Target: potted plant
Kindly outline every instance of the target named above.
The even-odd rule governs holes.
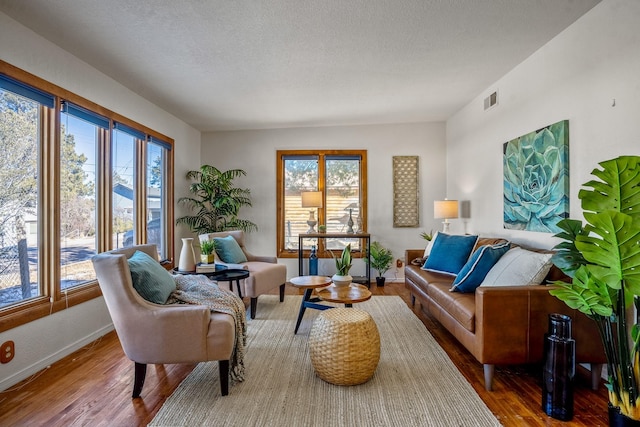
[[[393,255],[391,250],[384,247],[380,242],[375,241],[371,243],[369,252],[363,261],[368,264],[378,272],[378,276],[376,278],[376,284],[379,286],[384,286],[385,282],[384,274],[390,269],[393,261]]]
[[[204,264],[211,264],[215,262],[215,241],[211,239],[200,241],[201,261]]]
[[[333,283],[337,286],[347,286],[351,283],[353,278],[349,275],[349,271],[352,265],[351,249],[351,245],[349,243],[343,250],[340,257],[336,258],[334,257],[337,273],[332,276]]]
[[[639,310],[640,280],[640,177],[640,156],[624,156],[598,163],[603,169],[595,168],[591,174],[600,179],[585,183],[579,194],[586,224],[579,220],[565,219],[557,223],[563,231],[557,234],[564,241],[556,246],[558,250],[553,259],[555,265],[573,279],[572,283],[554,282],[559,288],[549,291],[573,309],[577,309],[594,320],[597,324],[607,357],[610,423],[631,421],[636,426],[640,417],[640,363],[639,354],[640,330],[637,318],[628,319],[629,310],[632,304]]]
[[[326,225],[319,225],[318,228],[318,232],[321,233],[325,233],[326,231]]]
[[[425,232],[422,232],[420,235],[422,238],[430,242],[433,238],[434,232],[433,234],[433,230],[429,230],[431,231],[429,233]]]
[[[196,213],[195,214],[181,217],[176,220],[176,224],[186,224],[189,229],[197,234],[204,234],[221,231],[239,229],[247,232],[257,230],[257,225],[250,221],[238,218],[238,214],[241,207],[246,206],[251,206],[250,189],[236,188],[232,180],[247,173],[240,169],[233,169],[223,172],[211,165],[204,165],[198,170],[189,171],[186,176],[188,180],[196,180],[190,185],[189,190],[194,196],[179,198],[178,203],[186,206]]]

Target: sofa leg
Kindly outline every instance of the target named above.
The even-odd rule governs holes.
[[[284,283],[280,285],[279,290],[279,294],[280,302],[282,302],[284,301],[285,291],[285,283]]]
[[[229,391],[229,372],[230,360],[221,360],[217,363],[219,363],[219,373],[221,388],[221,395],[224,396],[228,395]]]
[[[257,306],[257,302],[258,298],[256,297],[252,297],[250,300],[250,317],[251,319],[255,319]]]
[[[141,363],[135,362],[134,386],[132,396],[132,398],[136,398],[140,397],[141,392],[144,385],[146,375],[147,365]]]
[[[483,365],[484,371],[485,388],[488,392],[492,390],[492,383],[495,369],[495,365],[491,364],[485,364]]]
[[[592,363],[590,364],[591,372],[591,384],[592,390],[598,390],[600,383],[602,374],[603,364],[598,364]]]

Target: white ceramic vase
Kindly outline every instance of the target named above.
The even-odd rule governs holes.
[[[182,248],[180,254],[178,268],[179,271],[195,271],[195,254],[193,244],[193,238],[182,238]]]
[[[331,277],[333,282],[336,287],[340,287],[349,286],[352,282],[352,276],[348,275],[341,275],[335,274]]]

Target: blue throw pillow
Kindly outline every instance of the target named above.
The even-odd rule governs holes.
[[[429,256],[424,264],[422,268],[426,270],[452,275],[457,275],[468,260],[471,253],[476,243],[478,235],[451,235],[439,233],[434,243]]]
[[[174,280],[170,273],[161,266],[158,261],[154,259],[144,252],[136,251],[128,260],[129,267],[131,274],[134,289],[146,300],[158,304],[165,304],[171,293],[177,288]]]
[[[451,291],[464,292],[474,292],[477,287],[481,285],[485,277],[491,269],[497,262],[510,248],[510,242],[506,242],[494,245],[484,245],[477,249],[467,263],[463,267],[454,281]]]
[[[247,261],[246,256],[233,236],[230,235],[225,237],[214,237],[216,252],[221,260],[226,263],[239,264]]]

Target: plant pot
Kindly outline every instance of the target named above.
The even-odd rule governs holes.
[[[201,262],[204,264],[211,264],[215,262],[215,258],[214,254],[201,254]]]
[[[352,282],[352,276],[348,275],[341,275],[335,274],[331,277],[333,282],[336,287],[342,287],[349,286]]]
[[[382,287],[380,286],[384,286],[386,277],[376,277],[376,285]]]
[[[640,427],[640,420],[636,420],[628,417],[625,415],[621,414],[618,407],[614,407],[610,404],[608,405],[609,425],[611,427]]]

